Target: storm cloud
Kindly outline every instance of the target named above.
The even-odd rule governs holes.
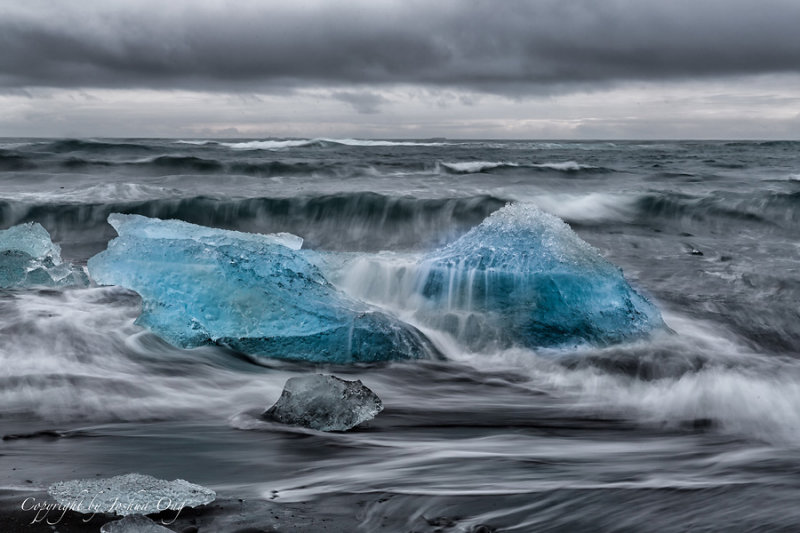
[[[523,138],[800,138],[800,41],[797,37],[800,2],[789,0],[297,0],[289,2],[247,0],[83,0],[79,3],[53,0],[0,1],[0,136],[106,136],[251,137],[286,136]]]
[[[797,37],[800,5],[796,0],[683,0],[663,1],[623,0],[455,1],[366,1],[352,2],[300,1],[283,3],[252,1],[107,1],[2,3],[0,10],[0,88],[19,89],[30,87],[148,88],[266,92],[330,84],[351,89],[334,95],[363,113],[374,113],[385,100],[362,87],[407,84],[515,95],[542,92],[553,86],[587,86],[634,80],[651,81],[794,72],[800,71],[800,41]]]

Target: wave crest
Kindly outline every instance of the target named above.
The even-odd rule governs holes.
[[[248,141],[238,142],[222,142],[217,144],[230,148],[241,150],[278,150],[297,147],[314,147],[339,146],[366,147],[413,147],[436,146],[444,146],[448,144],[443,142],[405,141],[373,140],[349,139],[316,138],[312,139],[297,139],[275,140]]]
[[[159,219],[177,219],[206,226],[258,233],[289,232],[303,237],[309,247],[336,250],[370,251],[388,249],[422,249],[440,245],[459,236],[505,204],[507,200],[489,196],[425,199],[410,197],[386,196],[374,193],[349,193],[285,198],[275,197],[260,197],[240,199],[221,199],[204,196],[159,198],[152,198],[159,190],[126,187],[121,192],[113,188],[96,191],[103,199],[112,194],[125,193],[131,201],[93,200],[87,197],[75,198],[82,203],[58,202],[33,203],[0,199],[0,225],[9,226],[28,221],[37,221],[46,227],[57,242],[88,244],[99,250],[114,234],[106,219],[110,213],[138,214]]]
[[[508,161],[466,161],[462,162],[441,162],[437,165],[439,169],[447,173],[463,174],[480,173],[484,173],[498,170],[517,169],[521,168],[524,169],[544,171],[555,171],[569,173],[574,173],[582,171],[601,172],[609,172],[612,170],[602,167],[579,163],[575,161],[535,163],[520,163]]]

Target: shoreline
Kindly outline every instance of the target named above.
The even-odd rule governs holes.
[[[322,502],[312,502],[281,504],[263,500],[252,500],[221,498],[205,506],[181,509],[178,513],[170,511],[147,515],[154,522],[173,531],[184,533],[197,532],[268,533],[283,532],[290,533],[307,531],[344,532],[359,530],[357,511],[374,498],[347,495],[333,498],[340,504],[335,506]],[[52,501],[45,490],[22,491],[0,490],[0,531],[11,533],[36,533],[57,531],[61,533],[96,533],[102,525],[121,519],[116,514],[98,513],[94,516],[73,511],[52,510],[45,516],[39,515],[28,507],[22,510],[22,502],[29,498],[35,498],[37,502]]]
[[[384,532],[410,531],[417,533],[494,533],[503,529],[488,524],[478,523],[469,514],[470,505],[467,501],[457,505],[434,505],[429,511],[436,507],[453,513],[445,515],[423,513],[427,497],[417,496],[402,504],[405,512],[393,512],[383,504],[397,497],[403,499],[402,495],[387,493],[365,493],[361,494],[337,494],[306,502],[281,503],[260,499],[240,499],[224,497],[204,506],[182,509],[177,513],[169,510],[146,516],[157,524],[177,533],[352,533],[356,531]],[[123,518],[113,514],[99,513],[93,516],[72,511],[53,511],[46,517],[36,520],[36,511],[22,510],[21,505],[26,498],[36,498],[40,503],[50,498],[45,490],[34,489],[29,491],[0,489],[0,532],[10,533],[97,533],[103,525]]]

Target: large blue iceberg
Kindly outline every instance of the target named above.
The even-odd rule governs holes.
[[[111,214],[108,220],[120,236],[110,242],[107,249],[90,259],[88,265],[91,277],[100,284],[123,286],[139,293],[143,301],[142,313],[137,321],[174,345],[187,348],[213,343],[230,347],[246,354],[276,358],[336,363],[365,362],[422,357],[432,352],[429,342],[417,330],[339,292],[323,276],[299,251],[303,240],[290,234],[262,235],[209,228],[175,220],[159,220],[136,215]]]
[[[22,288],[35,286],[60,287],[88,284],[88,279],[82,269],[62,261],[60,247],[52,242],[49,234],[45,228],[37,223],[28,222],[0,231],[0,288]]]
[[[529,204],[516,203],[500,209],[456,241],[427,255],[421,262],[415,287],[425,297],[416,317],[423,323],[452,334],[467,346],[476,349],[484,348],[490,343],[531,347],[564,347],[588,343],[603,345],[639,338],[664,325],[658,309],[628,284],[620,269],[603,258],[597,250],[582,240],[561,220]]]

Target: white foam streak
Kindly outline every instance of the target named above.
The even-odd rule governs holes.
[[[94,423],[117,420],[172,419],[193,412],[202,412],[207,416],[218,416],[222,421],[241,405],[263,405],[279,396],[287,374],[275,371],[262,379],[252,374],[212,365],[215,353],[212,349],[178,350],[132,324],[140,310],[134,301],[124,302],[126,291],[117,288],[106,287],[51,293],[17,293],[12,301],[6,303],[6,312],[13,312],[14,321],[7,320],[0,349],[0,403],[6,416],[17,413],[26,417],[57,423],[85,420]],[[153,372],[154,357],[167,367],[190,369],[179,372]],[[115,306],[107,303],[112,300],[124,300]]]
[[[178,140],[174,142],[177,144],[185,144],[202,146],[203,145],[218,144],[218,141],[208,140]]]
[[[519,167],[519,163],[500,161],[501,162],[479,161],[471,161],[467,162],[441,162],[440,165],[455,172],[464,173],[479,173],[485,170],[489,170],[497,168],[510,167]]]
[[[390,436],[379,435],[372,439],[358,441],[361,446],[388,448],[392,451],[381,459],[380,468],[376,469],[368,457],[351,460],[346,466],[336,463],[336,458],[317,462],[314,471],[304,472],[282,480],[271,481],[268,490],[278,486],[282,502],[309,500],[324,493],[347,492],[364,492],[390,490],[395,493],[438,495],[498,495],[542,492],[561,489],[587,489],[696,488],[726,485],[734,481],[716,479],[712,481],[695,476],[693,472],[656,473],[631,480],[599,481],[593,475],[592,467],[588,465],[580,472],[545,470],[536,473],[522,469],[507,472],[502,478],[487,478],[484,470],[470,465],[507,461],[516,463],[569,464],[576,458],[590,456],[594,465],[615,465],[642,454],[658,455],[681,451],[680,444],[669,440],[659,441],[606,442],[567,438],[551,435],[546,438],[526,440],[518,435],[499,434],[474,438],[392,440]],[[458,474],[447,475],[441,465],[449,465]]]
[[[575,161],[535,163],[531,164],[508,161],[465,161],[461,162],[441,162],[437,164],[453,172],[462,173],[478,173],[499,168],[533,168],[553,170],[563,172],[576,172],[582,170],[598,169],[598,167],[586,164],[582,164]]]
[[[450,143],[438,142],[406,141],[367,140],[351,139],[330,139],[325,138],[317,140],[325,142],[347,145],[348,146],[364,146],[368,147],[372,146],[379,147],[402,146],[432,147],[433,146],[446,146]]]
[[[348,146],[373,147],[402,147],[444,146],[448,143],[436,142],[404,141],[372,140],[321,138],[313,139],[298,139],[276,140],[247,141],[243,142],[224,142],[219,144],[226,147],[239,150],[278,150],[296,147],[304,147],[322,144],[332,144]]]
[[[563,219],[568,222],[592,223],[616,220],[617,221],[629,221],[635,214],[635,202],[637,197],[623,194],[601,193],[593,193],[577,195],[573,194],[558,194],[535,196],[530,200],[542,209]]]
[[[800,373],[795,366],[750,352],[733,341],[731,333],[715,330],[712,325],[673,315],[664,316],[677,335],[664,335],[655,339],[601,350],[586,348],[583,357],[608,358],[628,350],[633,358],[641,358],[650,354],[683,354],[705,358],[706,362],[700,370],[649,380],[620,373],[610,373],[595,366],[567,368],[558,362],[563,355],[556,351],[535,352],[523,349],[512,349],[485,354],[448,353],[449,357],[486,371],[525,371],[531,378],[531,387],[549,391],[567,401],[575,408],[589,409],[615,416],[624,416],[644,423],[670,427],[680,427],[698,420],[712,422],[728,433],[780,445],[795,443],[800,439]]]
[[[419,303],[419,274],[418,255],[408,255],[386,252],[376,255],[355,257],[342,268],[326,273],[339,287],[352,296],[375,305],[391,308],[398,312],[416,309]]]
[[[534,164],[531,166],[538,168],[542,168],[566,172],[590,169],[595,169],[600,168],[592,165],[581,164],[575,161],[567,161],[563,162],[547,162],[539,164]]]
[[[230,148],[241,150],[273,150],[284,149],[294,147],[298,147],[307,146],[315,142],[311,140],[266,140],[264,141],[232,142],[220,143],[220,145]]]
[[[34,192],[18,192],[13,195],[13,200],[32,203],[41,202],[76,203],[137,201],[151,200],[186,196],[190,194],[177,189],[138,183],[122,183],[103,183],[89,186],[83,185],[72,186],[64,189],[51,190],[45,189]]]

